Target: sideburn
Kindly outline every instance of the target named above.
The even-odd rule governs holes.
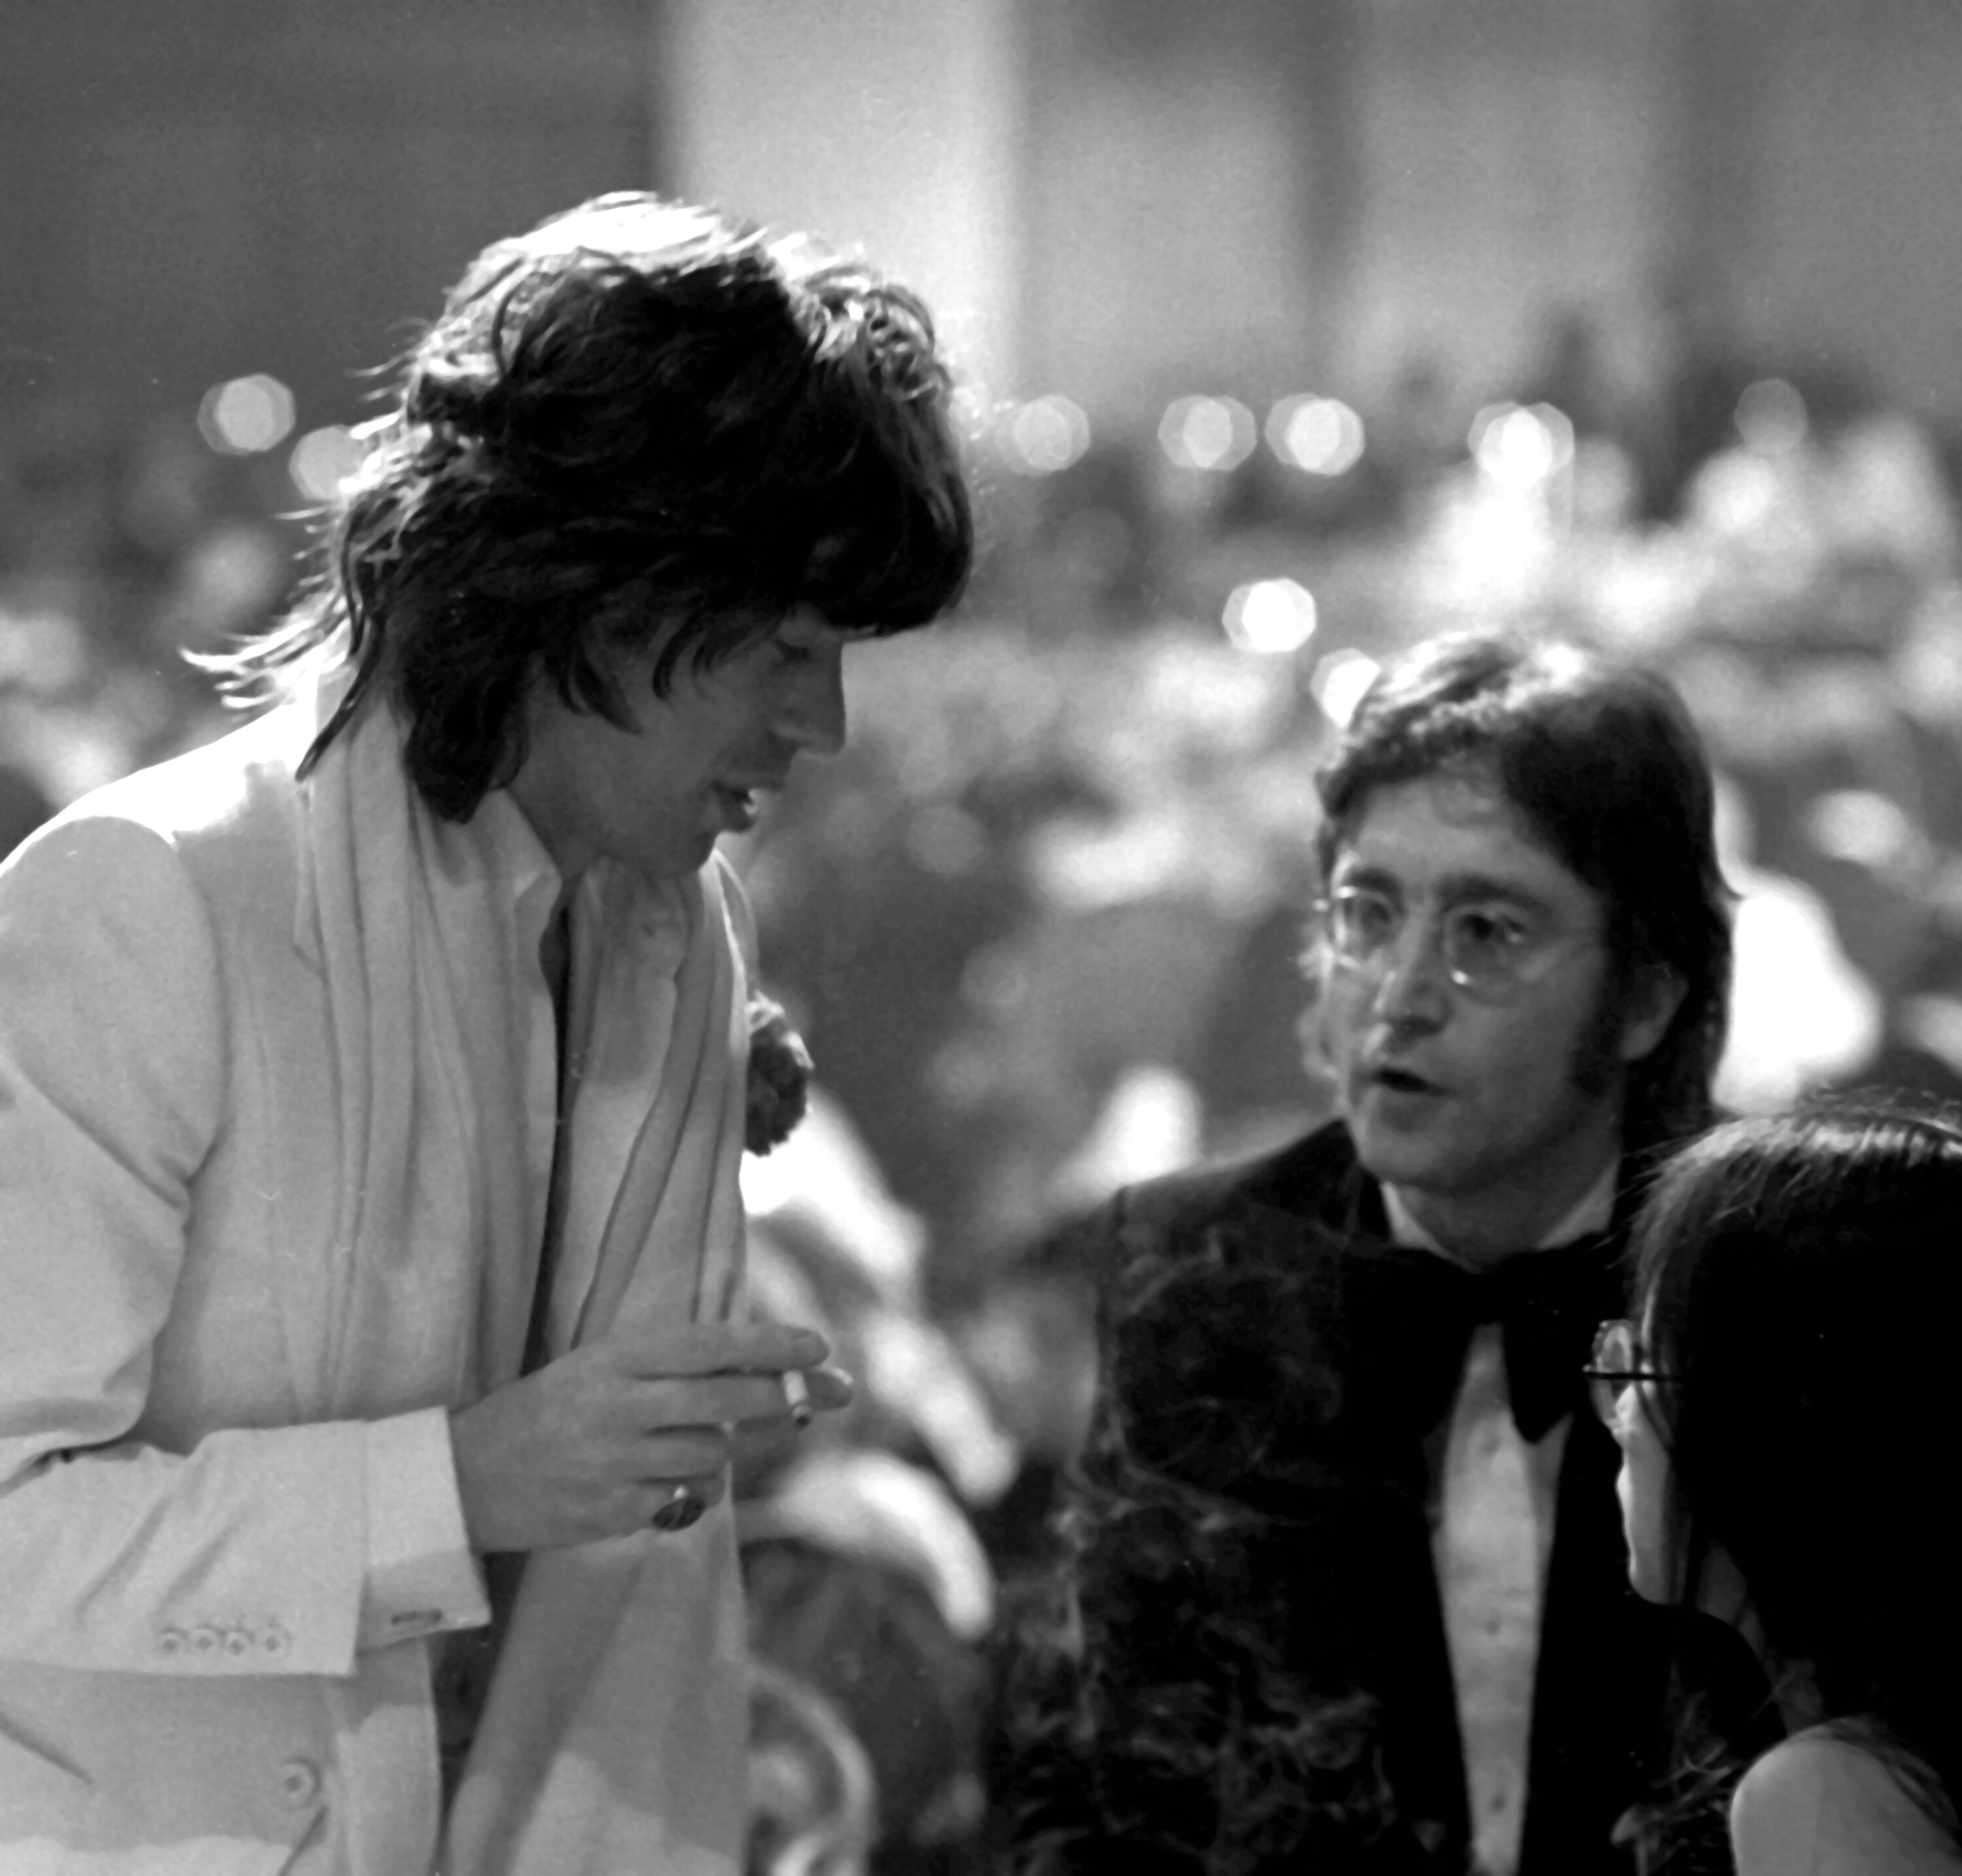
[[[1567,1077],[1577,1092],[1594,1102],[1623,1086],[1637,1064],[1622,1059],[1621,1041],[1642,994],[1642,967],[1623,962],[1612,959],[1585,1027],[1574,1045],[1574,1058]]]
[[[1570,1067],[1569,1080],[1577,1092],[1593,1101],[1611,1094],[1625,1083],[1630,1066],[1621,1055],[1622,1038],[1638,989],[1638,972],[1616,961],[1605,975],[1593,1011],[1577,1039]]]

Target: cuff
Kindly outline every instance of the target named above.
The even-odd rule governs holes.
[[[488,1622],[490,1616],[480,1571],[468,1546],[451,1447],[447,1412],[433,1408],[367,1424],[366,1433],[366,1568],[357,1646],[370,1649]]]

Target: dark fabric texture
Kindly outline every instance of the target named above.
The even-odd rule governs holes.
[[[1467,1796],[1452,1681],[1431,1553],[1433,1461],[1477,1322],[1502,1321],[1517,1409],[1535,1436],[1568,1413],[1536,1676],[1520,1876],[1625,1876],[1636,1867],[1615,1828],[1664,1769],[1670,1645],[1664,1616],[1628,1589],[1615,1485],[1618,1450],[1587,1407],[1583,1368],[1595,1324],[1623,1312],[1626,1194],[1606,1236],[1509,1260],[1484,1278],[1388,1241],[1380,1195],[1336,1124],[1256,1162],[1165,1179],[1118,1195],[1083,1237],[1100,1262],[1101,1384],[1091,1432],[1065,1495],[1066,1566],[1010,1638],[991,1791],[1012,1868],[1028,1873],[1102,1868],[1117,1843],[1130,1870],[1241,1876],[1285,1870],[1328,1876],[1462,1876],[1468,1858]]]

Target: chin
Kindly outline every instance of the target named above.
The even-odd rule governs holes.
[[[1368,1173],[1382,1183],[1416,1190],[1449,1190],[1452,1185],[1455,1168],[1449,1157],[1427,1139],[1351,1120],[1349,1124],[1360,1163]]]
[[[658,852],[645,856],[637,869],[644,879],[656,885],[693,876],[708,863],[716,847],[717,833],[706,830],[689,841],[667,844]]]
[[[1667,1572],[1661,1568],[1659,1560],[1638,1548],[1631,1548],[1628,1572],[1629,1583],[1636,1594],[1650,1603],[1666,1606],[1676,1600],[1670,1590]]]
[[[1616,1486],[1622,1510],[1623,1533],[1628,1557],[1628,1574],[1631,1588],[1646,1601],[1665,1606],[1675,1601],[1673,1575],[1660,1534],[1659,1508],[1645,1479],[1639,1483],[1631,1475],[1634,1469],[1625,1452],[1624,1465]]]

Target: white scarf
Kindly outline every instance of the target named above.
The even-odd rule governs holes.
[[[400,729],[386,710],[372,709],[343,736],[305,786],[309,901],[302,919],[321,956],[332,1005],[344,1139],[332,1322],[321,1392],[337,1414],[392,1391],[374,1365],[408,1364],[433,1400],[459,1405],[517,1376],[530,1309],[548,1197],[527,1145],[556,1100],[552,1064],[530,1041],[539,932],[520,930],[500,847],[479,825],[443,823],[420,802],[400,763]],[[630,1868],[710,1876],[740,1868],[747,1724],[742,1614],[733,1520],[726,1503],[683,1535],[644,1533],[530,1557],[446,1838],[445,1876],[607,1876]],[[731,1313],[742,1288],[746,906],[719,858],[692,877],[653,887],[603,862],[580,882],[572,916],[573,991],[566,1032],[578,1070],[560,1152],[570,1154],[548,1313],[550,1357],[596,1338]],[[479,1297],[475,1321],[453,1309],[439,1345],[403,1348],[404,1321],[442,1322],[443,1312],[399,1308],[404,1294]]]

